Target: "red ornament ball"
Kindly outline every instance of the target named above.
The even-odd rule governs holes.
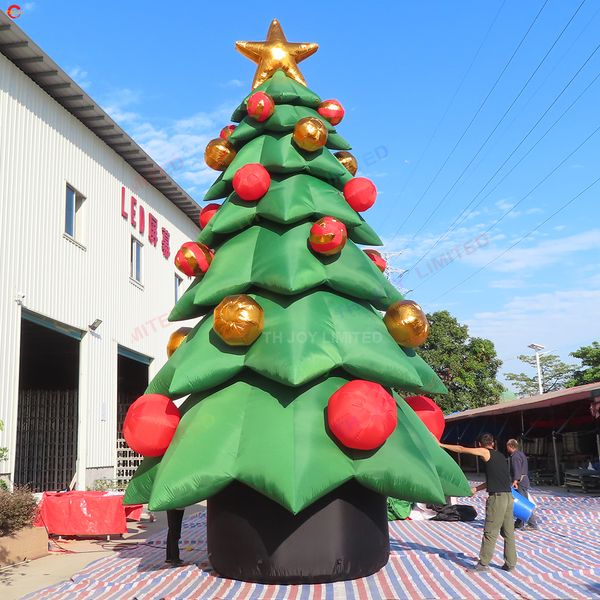
[[[344,385],[335,392],[328,401],[327,416],[329,428],[336,438],[346,447],[361,450],[372,450],[382,445],[395,429],[397,424],[397,408],[393,397],[379,384],[364,380],[354,380]]]
[[[404,398],[407,403],[411,407],[427,428],[439,441],[443,434],[445,426],[445,419],[442,411],[438,405],[430,398],[423,396],[413,396]]]
[[[322,101],[317,109],[317,111],[321,116],[329,121],[331,125],[335,126],[341,122],[344,116],[345,112],[343,107],[339,101],[332,99]]]
[[[346,183],[343,190],[344,197],[348,203],[355,211],[360,212],[367,210],[374,204],[377,194],[376,188],[372,181],[367,178],[361,177],[355,177]]]
[[[340,253],[347,241],[347,231],[344,223],[330,216],[326,216],[314,223],[310,230],[309,240],[309,244],[312,250],[320,254],[328,256]]]
[[[377,250],[371,249],[366,249],[362,251],[374,262],[374,263],[381,272],[384,272],[387,266],[387,262],[386,261]]]
[[[235,130],[237,126],[233,125],[228,125],[224,127],[223,127],[219,135],[220,138],[227,140]]]
[[[125,440],[132,450],[146,457],[153,457],[162,456],[166,451],[174,435],[180,419],[180,414],[178,408],[168,397],[158,394],[148,394],[140,397],[129,407],[123,426],[123,432]]]
[[[258,200],[266,194],[270,187],[271,179],[269,172],[260,164],[256,163],[251,163],[245,165],[238,169],[233,178],[233,187],[238,196],[243,200],[250,202]]]
[[[201,229],[204,229],[208,223],[219,209],[221,205],[217,203],[211,203],[202,208],[199,217],[199,222]]]
[[[259,91],[252,94],[247,101],[247,114],[259,122],[263,122],[273,115],[275,108],[275,103],[272,97],[264,92]]]
[[[176,268],[189,277],[201,275],[207,272],[214,254],[210,248],[203,244],[199,244],[194,242],[185,242],[175,256],[175,264]]]

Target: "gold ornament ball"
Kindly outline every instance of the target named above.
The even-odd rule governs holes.
[[[356,158],[350,152],[344,151],[340,151],[333,154],[343,166],[349,171],[352,176],[356,175],[358,168],[358,164]]]
[[[233,346],[249,346],[259,337],[264,327],[264,312],[261,306],[249,296],[244,294],[226,296],[214,310],[214,320],[213,329],[226,344]]]
[[[236,152],[232,144],[227,140],[219,137],[214,139],[209,142],[205,150],[204,156],[206,164],[211,168],[218,171],[224,171],[231,163],[235,157]]]
[[[306,117],[297,122],[294,129],[293,138],[296,144],[302,149],[311,152],[313,152],[325,146],[327,139],[327,129],[324,124],[320,119],[313,117]]]
[[[171,334],[168,341],[167,348],[167,356],[170,358],[173,354],[183,342],[191,330],[191,328],[187,327],[181,327]]]
[[[390,334],[399,345],[405,347],[414,348],[423,344],[427,339],[429,332],[429,325],[425,313],[416,302],[409,300],[403,300],[393,304],[388,308],[384,317],[384,322]]]

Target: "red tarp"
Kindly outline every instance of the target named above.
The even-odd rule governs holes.
[[[70,492],[44,492],[40,503],[38,516],[34,525],[46,528],[49,534],[65,535],[90,536],[127,533],[126,518],[138,518],[141,513],[141,505],[123,506],[123,495],[96,491],[72,491]]]

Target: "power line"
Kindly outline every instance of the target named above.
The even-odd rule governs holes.
[[[595,135],[600,131],[600,126],[599,126],[590,134],[575,148],[567,155],[539,181],[516,203],[484,231],[479,233],[479,237],[485,235],[495,227],[524,201],[545,182],[582,147]],[[418,285],[414,289],[422,286]]]
[[[549,55],[573,20],[587,0],[582,1],[536,67],[500,119],[472,157],[448,191],[444,194],[418,230],[414,233],[407,245],[408,247],[416,237],[423,229],[437,212],[445,200],[460,181],[499,127],[525,90],[529,84],[546,60]]]
[[[484,235],[490,231],[495,227],[518,206],[546,181],[561,167],[600,130],[600,125],[582,142],[558,164],[524,196],[509,209],[491,225],[480,235]]]
[[[528,99],[524,101],[519,114],[516,114],[506,126],[504,130],[510,130],[523,111],[528,107],[531,102],[554,74],[557,68],[561,65],[565,58],[573,49],[584,34],[594,21],[600,12],[600,8],[598,8],[588,20],[583,27],[558,59],[554,63],[545,76]]]
[[[456,289],[484,270],[490,265],[503,256],[557,215],[599,182],[600,182],[600,176],[575,196],[573,197],[559,208],[547,218],[520,238],[514,243],[487,263],[452,287],[447,290],[433,300],[432,302],[435,302]]]
[[[569,87],[600,48],[600,43],[593,51],[538,119],[536,122],[519,142],[500,166],[496,170],[454,220],[446,230],[434,243],[416,262],[411,268],[415,267],[450,233],[466,220],[468,214],[459,222],[460,218],[465,214],[479,196],[514,155]],[[531,152],[566,114],[582,96],[595,82],[600,76],[599,72],[594,78],[536,142],[511,168],[498,182],[495,187],[486,194],[473,208],[470,212],[471,214],[500,184]]]
[[[470,129],[473,123],[482,110],[504,74],[510,65],[544,9],[550,0],[545,1],[516,47],[508,61],[505,65],[494,83],[481,103],[458,140],[450,151],[425,190],[421,195],[417,201],[411,212],[407,215],[394,234],[391,239],[395,239],[404,225],[422,201],[425,196],[431,188],[459,145]]]
[[[509,120],[503,128],[504,132],[508,131],[512,131],[513,126],[540,91],[552,77],[556,70],[562,63],[567,55],[569,55],[572,50],[580,39],[600,13],[599,7],[586,22],[583,27],[557,60],[555,60],[553,64],[534,91],[523,103],[520,107],[519,111]],[[488,149],[481,158],[479,165],[488,156],[490,149]],[[455,197],[456,191],[451,197]],[[474,166],[477,170],[478,165]]]
[[[586,87],[544,133],[516,163],[512,166],[486,195],[482,197],[480,201],[472,208],[475,209],[499,187],[499,186],[514,170],[535,148],[546,136],[554,127],[576,103],[584,94],[600,77],[600,73],[598,73],[590,83]],[[410,270],[416,267],[429,253],[443,237],[440,237],[433,246],[429,248],[425,254],[412,266]],[[461,222],[457,223],[457,228],[469,217],[466,215]],[[451,233],[451,230],[447,230],[447,233]]]
[[[488,28],[486,33],[454,93],[440,119],[434,129],[425,147],[411,171],[398,195],[402,197],[404,192],[415,174],[438,132],[469,75],[495,24],[507,0],[503,1],[494,18]],[[416,207],[415,205],[408,216],[412,215]]]

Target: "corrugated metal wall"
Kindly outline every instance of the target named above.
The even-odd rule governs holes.
[[[181,243],[196,238],[197,230],[190,220],[81,123],[54,101],[6,58],[0,54],[0,378],[2,389],[0,397],[0,419],[5,420],[5,433],[0,435],[0,446],[15,447],[16,429],[20,320],[21,306],[15,301],[18,293],[25,294],[23,305],[32,311],[86,331],[81,344],[80,371],[79,473],[90,467],[115,465],[117,370],[117,344],[154,358],[149,370],[151,377],[165,361],[165,346],[169,335],[179,324],[166,325],[165,318],[174,303],[174,256]],[[121,185],[126,188],[128,202],[132,193],[146,210],[146,232],[139,237],[143,242],[143,290],[130,282],[130,237],[136,230],[121,215]],[[64,237],[65,187],[68,182],[85,196],[83,248]],[[157,248],[149,245],[147,220],[149,210],[158,218],[159,238]],[[161,250],[160,230],[163,226],[170,231],[171,257],[166,261]],[[88,325],[99,317],[103,322],[95,334],[88,331]],[[0,473],[12,472],[11,462],[0,464]]]

